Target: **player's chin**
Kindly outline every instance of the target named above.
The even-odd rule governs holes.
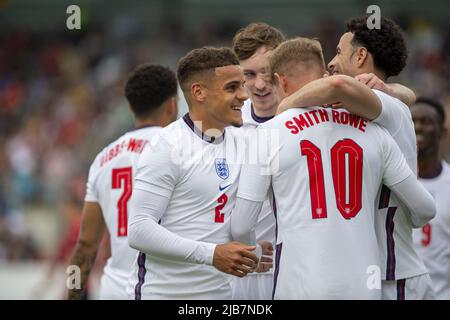
[[[242,126],[243,124],[243,122],[241,121],[239,122],[231,122],[230,125],[234,127],[238,127],[238,128]]]
[[[237,127],[241,127],[243,124],[243,122],[242,117],[234,117],[234,118],[229,121],[231,122],[229,122],[231,126]]]
[[[243,125],[242,114],[241,110],[232,110],[232,114],[230,116],[229,122],[231,126],[237,127],[241,127]]]
[[[235,117],[229,121],[230,125],[236,127],[240,127],[244,124],[243,123],[242,117],[237,118]]]

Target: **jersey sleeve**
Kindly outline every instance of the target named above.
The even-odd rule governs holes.
[[[158,139],[155,144],[145,148],[138,162],[136,174],[134,182],[134,188],[151,192],[167,198],[170,198],[178,180],[180,167],[173,161],[171,156],[172,154],[170,144],[163,139]]]
[[[372,121],[378,124],[387,129],[389,133],[393,136],[395,136],[401,128],[403,123],[404,119],[409,111],[408,107],[399,100],[386,94],[386,93],[374,89],[373,92],[377,95],[381,102],[382,108],[380,115]]]
[[[409,167],[406,160],[397,144],[389,134],[384,130],[384,140],[382,140],[383,151],[384,159],[384,168],[383,183],[389,187],[400,182],[404,180],[409,176],[414,174]]]
[[[272,157],[270,147],[270,141],[268,133],[269,131],[262,126],[256,129],[249,140],[248,149],[250,154],[255,156],[249,158],[242,166],[237,197],[248,200],[258,202],[266,200],[268,191],[271,183],[271,164],[270,162]]]
[[[130,205],[130,212],[128,242],[131,247],[135,249],[164,259],[168,259],[176,261],[212,265],[213,261],[216,244],[193,240],[181,237],[161,226],[158,222],[168,206],[170,199],[160,195],[144,190],[139,189],[134,191]]]
[[[98,166],[98,160],[99,156],[97,156],[93,163],[91,165],[89,171],[88,180],[86,186],[86,193],[84,201],[87,202],[99,202],[99,198],[98,191],[96,187],[96,181],[98,174],[99,169]]]

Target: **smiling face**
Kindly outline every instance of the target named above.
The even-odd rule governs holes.
[[[416,103],[411,109],[412,117],[414,124],[416,135],[419,159],[427,157],[434,154],[437,154],[439,150],[439,146],[442,132],[442,128],[439,121],[439,116],[436,110],[430,106],[424,103]]]
[[[350,76],[354,77],[362,72],[358,69],[356,65],[357,61],[355,53],[356,51],[352,44],[353,34],[350,32],[348,32],[343,34],[336,49],[336,54],[334,58],[330,62],[328,65],[328,70],[329,68],[331,74],[341,74]]]
[[[239,61],[244,70],[245,81],[245,85],[247,89],[254,108],[262,116],[267,116],[274,115],[279,101],[275,93],[273,85],[271,83],[271,79],[268,68],[268,59],[273,50],[269,49],[264,45],[256,50],[254,54],[250,58]]]
[[[242,114],[241,109],[245,100],[249,98],[244,86],[244,77],[242,67],[237,65],[231,65],[227,66],[215,68],[215,75],[210,83],[206,85],[206,99],[205,103],[206,107],[206,112],[210,124],[216,124],[216,129],[222,129],[230,125],[238,127],[242,126]]]

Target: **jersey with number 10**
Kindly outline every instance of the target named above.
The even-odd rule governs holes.
[[[278,229],[274,299],[379,299],[382,291],[368,286],[370,273],[381,268],[375,229],[375,204],[376,196],[382,182],[388,185],[393,185],[405,179],[412,174],[398,148],[386,130],[346,111],[319,108],[291,109],[260,126],[257,131],[258,150],[264,165],[243,165],[238,197],[254,201],[263,201],[271,183],[275,197]],[[379,276],[376,286],[382,284]],[[260,135],[268,135],[266,140]]]
[[[155,134],[160,131],[161,127],[145,127],[128,132],[102,150],[96,157],[90,168],[85,201],[98,203],[101,207],[106,226],[110,234],[111,256],[108,260],[104,270],[102,285],[107,282],[108,291],[118,288],[123,288],[123,292],[119,293],[107,292],[105,298],[127,298],[125,289],[137,251],[128,246],[127,235],[128,205],[132,192],[133,179],[138,160],[144,148]]]

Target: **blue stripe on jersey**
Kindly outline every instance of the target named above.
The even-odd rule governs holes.
[[[276,290],[277,280],[279,272],[280,259],[282,250],[282,243],[276,245],[276,258],[275,267],[274,278],[274,282],[272,294],[272,301],[274,298],[275,292]]]
[[[146,254],[141,252],[139,252],[138,259],[138,282],[135,287],[135,300],[141,300],[141,288],[145,281],[146,270],[145,266]]]
[[[277,209],[275,196],[273,194],[273,211],[275,218],[275,241],[276,241],[278,233],[278,229],[277,216]]]
[[[391,190],[386,186],[382,184],[382,188],[380,196],[378,209],[383,209],[388,207],[389,206],[389,202]]]
[[[393,234],[394,228],[394,219],[395,213],[397,209],[396,207],[390,207],[387,212],[386,221],[385,228],[386,226],[386,231],[387,251],[386,280],[395,280],[395,269],[396,265],[395,248],[395,243]]]
[[[397,281],[397,300],[405,300],[405,289],[406,279],[402,279]]]

